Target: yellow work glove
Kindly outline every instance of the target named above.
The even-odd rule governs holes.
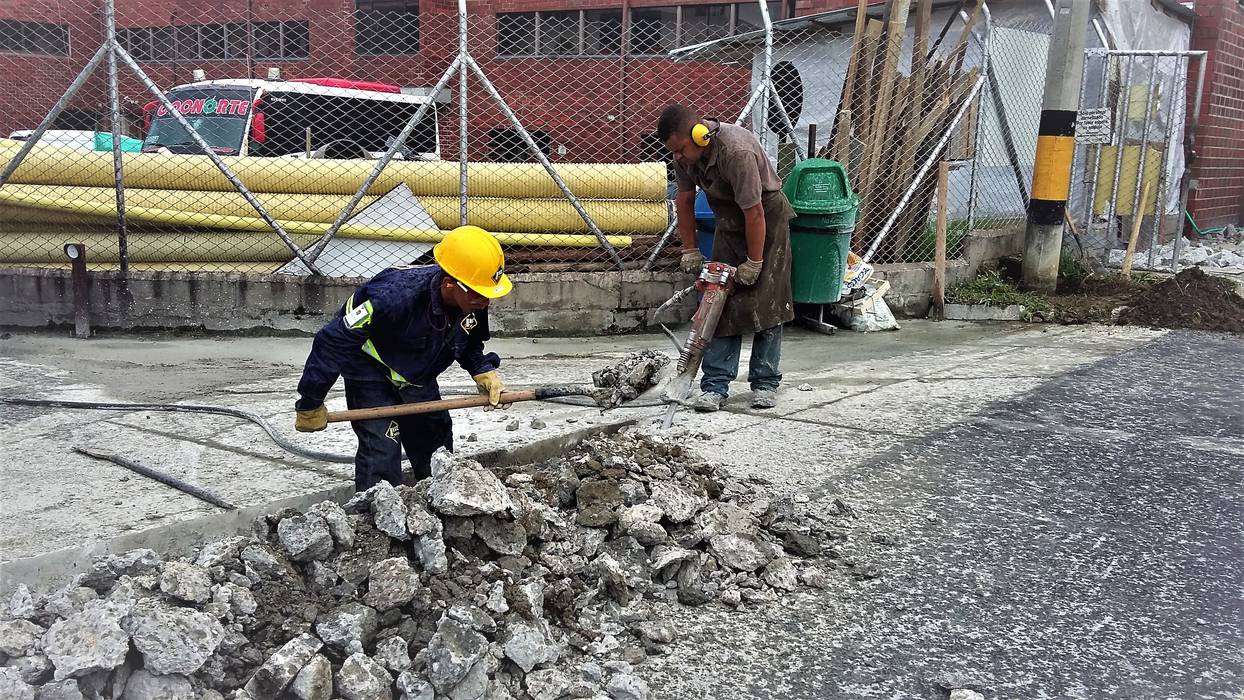
[[[326,407],[322,404],[318,408],[295,412],[296,416],[295,427],[298,432],[316,432],[326,429],[327,425],[328,412]]]
[[[489,397],[490,406],[486,410],[499,407],[508,408],[508,403],[505,407],[500,405],[500,397],[505,388],[496,370],[476,375],[472,377],[476,384],[480,393]]]
[[[683,250],[680,261],[680,267],[683,272],[690,274],[699,274],[705,263],[705,258],[699,249],[695,248]]]
[[[738,266],[736,273],[736,281],[743,286],[753,286],[757,281],[763,265],[763,261],[755,261],[748,258],[746,262]]]

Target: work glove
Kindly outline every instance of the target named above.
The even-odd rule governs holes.
[[[743,286],[753,286],[757,281],[763,265],[763,261],[755,261],[748,258],[743,264],[739,265],[736,271],[736,281]]]
[[[505,388],[496,370],[473,376],[480,394],[488,396],[490,404],[484,410],[491,410],[495,408],[508,408],[508,404],[504,405],[500,404],[500,397]]]
[[[295,427],[298,432],[316,432],[326,429],[328,421],[328,411],[325,405],[322,404],[316,408],[307,410],[297,411],[296,416]]]
[[[699,274],[705,263],[705,258],[699,249],[695,248],[683,250],[680,262],[680,267],[683,272],[690,274]]]

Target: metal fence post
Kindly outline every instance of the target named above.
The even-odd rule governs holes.
[[[122,279],[128,278],[129,266],[127,221],[126,222],[125,190],[123,182],[123,167],[120,95],[118,76],[116,46],[115,0],[105,0],[105,42],[108,49],[108,62],[107,66],[114,177],[115,194],[117,213],[119,269]]]
[[[1173,259],[1178,260],[1180,243],[1184,224],[1183,220],[1187,210],[1188,199],[1191,182],[1192,162],[1195,145],[1195,135],[1199,126],[1199,119],[1202,102],[1206,69],[1207,55],[1204,51],[1189,52],[1189,55],[1197,57],[1199,66],[1198,75],[1191,120],[1185,127],[1184,162],[1184,170],[1181,177],[1180,202],[1180,233],[1175,238],[1173,249]]]
[[[460,179],[459,188],[459,223],[464,226],[468,224],[468,94],[468,72],[459,65],[459,152]],[[458,0],[458,60],[460,64],[468,54],[467,38],[468,40],[466,5],[465,0]]]

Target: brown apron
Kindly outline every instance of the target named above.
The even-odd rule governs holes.
[[[789,222],[794,213],[784,193],[779,190],[764,193],[762,199],[766,228],[763,267],[757,282],[750,287],[738,285],[728,300],[715,334],[722,337],[756,333],[794,320],[791,284],[791,255],[789,233]],[[716,229],[711,260],[737,266],[748,260],[743,213],[730,191],[718,193],[712,184],[704,189],[716,219]]]

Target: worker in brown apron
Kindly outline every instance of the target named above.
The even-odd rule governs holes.
[[[779,370],[783,324],[794,319],[790,274],[791,256],[788,221],[795,216],[771,162],[755,136],[745,128],[703,119],[682,105],[671,105],[664,110],[658,122],[657,136],[673,154],[678,188],[675,203],[682,248],[681,268],[688,273],[699,273],[705,261],[695,242],[694,203],[697,185],[704,191],[717,220],[711,259],[737,267],[736,287],[727,304],[702,363],[701,394],[693,399],[692,406],[701,411],[717,411],[728,396],[730,382],[737,376],[743,334],[754,335],[748,374],[752,408],[770,408],[776,405],[776,393],[782,376]]]

